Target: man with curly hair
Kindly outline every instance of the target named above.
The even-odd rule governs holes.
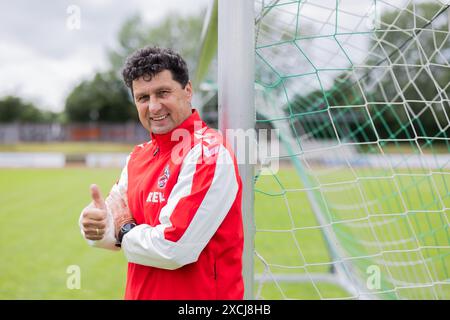
[[[242,186],[235,157],[220,133],[207,127],[191,104],[193,91],[186,64],[180,55],[169,49],[146,47],[135,52],[127,58],[123,71],[124,82],[130,88],[142,125],[150,132],[151,140],[135,147],[128,158],[119,180],[113,187],[104,202],[97,186],[91,185],[92,202],[80,214],[80,227],[83,235],[91,246],[115,250],[122,249],[128,261],[128,269],[125,299],[242,299],[244,290],[242,272],[243,233],[241,207]]]

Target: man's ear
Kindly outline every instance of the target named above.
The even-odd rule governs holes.
[[[186,93],[189,100],[190,101],[191,101],[193,93],[192,84],[190,80],[189,80],[184,89]]]

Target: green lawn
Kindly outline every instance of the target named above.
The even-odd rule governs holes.
[[[449,229],[450,211],[450,177],[448,173],[437,170],[432,174],[418,170],[394,169],[394,173],[389,170],[353,168],[353,172],[344,168],[317,168],[313,170],[315,174],[309,177],[311,190],[316,203],[338,239],[339,247],[345,251],[354,270],[351,275],[360,279],[366,293],[383,292],[382,298],[389,299],[407,298],[418,299],[450,299],[450,233]],[[301,274],[306,276],[329,272],[333,260],[322,235],[324,228],[319,226],[312,209],[305,186],[293,169],[286,168],[271,176],[260,176],[256,184],[255,205],[256,236],[255,245],[259,257],[255,258],[255,273],[284,274]],[[261,297],[274,299],[289,298],[296,299],[339,298],[352,297],[338,286],[322,282],[309,282],[303,283],[291,283],[287,282],[265,283],[260,290]],[[380,269],[380,289],[367,288],[368,268],[375,265]]]
[[[0,169],[0,231],[2,239],[0,246],[2,260],[0,264],[0,299],[122,299],[125,285],[126,262],[121,252],[113,252],[89,247],[81,237],[78,226],[79,213],[89,201],[89,184],[97,183],[105,195],[118,176],[121,169],[66,168],[62,169]],[[366,259],[355,259],[354,263],[363,271],[370,264],[380,264],[383,286],[386,290],[386,298],[398,297],[425,298],[450,298],[448,276],[450,263],[448,222],[450,212],[440,209],[450,207],[449,175],[419,176],[398,176],[390,178],[382,172],[357,171],[360,177],[378,177],[379,179],[362,179],[352,185],[344,183],[353,176],[348,172],[342,170],[327,174],[328,182],[343,183],[323,189],[323,181],[312,181],[322,186],[316,197],[324,199],[328,206],[324,211],[333,222],[333,227],[342,245],[354,257],[371,256]],[[263,259],[255,258],[255,273],[262,273],[265,267],[273,274],[302,274],[323,273],[329,271],[331,259],[302,184],[293,169],[283,168],[276,176],[261,176],[256,185],[255,205],[257,233],[255,238],[256,250]],[[257,282],[254,289],[263,298],[277,299],[288,298],[300,299],[339,298],[350,296],[341,287],[324,283],[268,283],[260,287]],[[69,290],[66,285],[68,277],[67,268],[72,265],[79,266],[81,271],[81,289]],[[419,289],[403,289],[406,283],[418,282],[440,282],[441,285]],[[363,223],[370,212],[371,228],[352,225],[347,221],[358,218]],[[386,279],[387,274],[404,281],[393,287]],[[382,247],[373,245],[377,240],[382,243]],[[380,262],[388,260],[389,266]],[[363,201],[367,205],[361,210]]]
[[[134,144],[106,142],[88,142],[84,141],[80,142],[66,141],[68,142],[50,142],[46,143],[42,142],[33,142],[10,144],[0,144],[0,152],[61,152],[67,154],[76,154],[98,152],[119,152],[128,153],[133,149]],[[382,147],[385,154],[406,154],[418,151],[415,144],[403,143],[405,144],[387,144]],[[422,146],[421,151],[426,154],[449,154],[449,146],[443,143],[441,144],[434,144],[431,146]],[[359,145],[360,152],[366,153],[373,153],[373,146]]]
[[[90,201],[89,188],[90,183],[97,183],[105,195],[118,176],[121,170],[87,169],[65,169],[36,170],[30,169],[0,169],[0,200],[2,204],[0,215],[0,230],[2,239],[0,246],[2,260],[0,264],[0,299],[122,299],[124,291],[126,264],[123,254],[89,247],[82,238],[78,226],[79,215],[84,206]],[[69,290],[66,285],[68,277],[67,268],[72,265],[79,265],[81,273],[81,289]]]

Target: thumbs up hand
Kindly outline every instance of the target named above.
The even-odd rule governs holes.
[[[97,185],[93,184],[90,188],[91,193],[92,201],[82,212],[81,223],[82,228],[85,235],[86,239],[91,240],[102,240],[106,230],[107,222],[107,212],[105,202],[102,197],[99,189]]]

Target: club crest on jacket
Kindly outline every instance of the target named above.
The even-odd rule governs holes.
[[[168,180],[170,176],[169,165],[167,165],[164,170],[163,174],[158,180],[158,186],[159,188],[163,188],[165,187]]]

